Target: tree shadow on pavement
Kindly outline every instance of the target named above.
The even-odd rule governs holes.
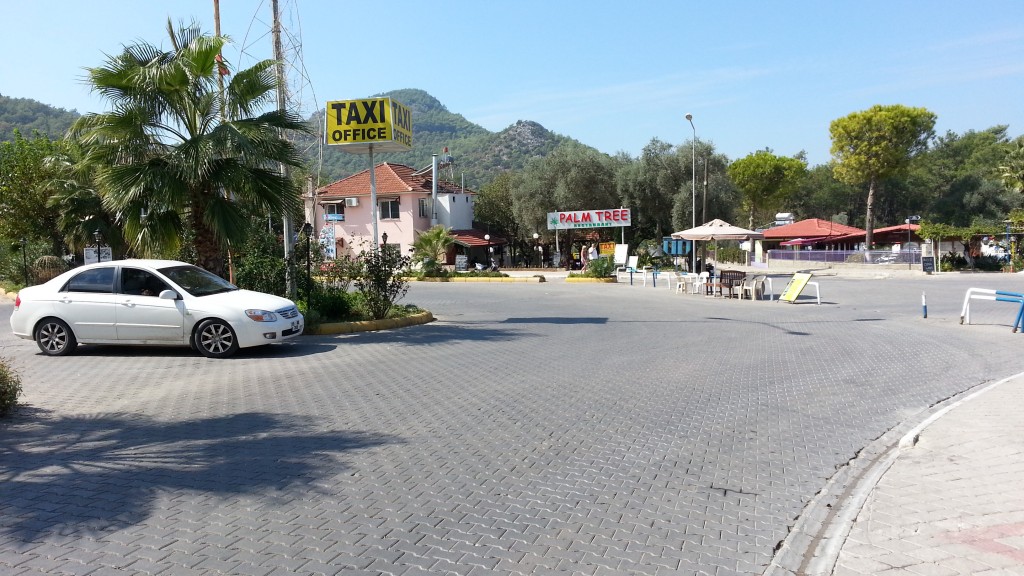
[[[608,318],[604,317],[512,317],[502,321],[505,323],[535,323],[558,324],[604,324],[608,323]]]
[[[390,436],[353,431],[322,431],[313,429],[313,422],[273,414],[249,413],[170,422],[133,414],[56,416],[43,410],[22,408],[0,426],[0,533],[28,542],[45,535],[118,530],[145,520],[153,513],[156,501],[165,497],[262,494],[298,487],[313,492],[317,481],[347,468],[343,453],[401,441]]]
[[[475,326],[473,321],[463,322],[436,321],[432,323],[395,329],[336,336],[316,336],[317,339],[329,338],[333,340],[344,338],[346,342],[357,343],[389,343],[409,345],[425,345],[463,341],[483,342],[494,341],[510,341],[527,336],[529,334],[519,330],[486,328]],[[493,324],[492,321],[480,324]]]

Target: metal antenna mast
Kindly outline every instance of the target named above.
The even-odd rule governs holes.
[[[278,86],[277,93],[278,110],[283,113],[287,108],[286,81],[284,70],[284,56],[281,41],[281,28],[279,14],[278,0],[272,0],[273,23],[272,28],[274,55],[276,62],[276,73]],[[289,298],[295,298],[297,293],[293,267],[294,239],[294,228],[290,213],[285,212],[283,216],[284,257],[286,265],[286,291]],[[281,175],[287,180],[290,176],[289,166],[281,162],[280,167]]]

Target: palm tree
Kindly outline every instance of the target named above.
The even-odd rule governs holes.
[[[449,229],[441,225],[436,225],[428,230],[420,233],[414,241],[412,246],[413,252],[412,260],[422,264],[424,272],[428,274],[436,274],[441,268],[440,263],[450,246],[454,243],[454,239],[449,233]]]
[[[224,250],[229,242],[241,240],[248,210],[279,215],[297,208],[300,202],[298,186],[279,173],[279,165],[299,166],[302,158],[283,134],[288,130],[308,132],[304,122],[294,114],[278,110],[257,114],[260,109],[273,102],[275,89],[274,60],[265,60],[234,74],[222,93],[217,86],[217,76],[227,72],[219,56],[227,37],[203,35],[196,24],[181,25],[176,31],[168,20],[167,28],[173,50],[165,52],[145,42],[126,47],[120,55],[109,57],[103,66],[87,69],[90,86],[111,102],[111,112],[82,116],[72,128],[71,135],[81,139],[86,152],[83,161],[94,167],[105,210],[117,217],[127,242],[141,253],[158,253],[179,247],[186,236],[193,238],[198,264],[219,274],[224,272]]]
[[[1008,153],[999,167],[1000,174],[1004,184],[1009,189],[1018,192],[1024,192],[1024,140],[1019,140],[1017,148]]]

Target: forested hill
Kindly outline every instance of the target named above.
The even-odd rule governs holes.
[[[560,144],[572,139],[551,132],[536,122],[521,120],[497,133],[491,132],[458,114],[451,112],[438,100],[426,92],[418,89],[402,89],[371,96],[390,96],[409,107],[413,115],[413,150],[402,153],[384,153],[375,155],[375,162],[401,163],[418,169],[431,165],[431,154],[441,155],[446,146],[456,165],[441,176],[460,182],[464,176],[467,188],[478,190],[502,171],[522,168],[533,158],[546,156]],[[28,138],[35,129],[53,138],[60,138],[80,114],[52,107],[27,98],[12,98],[0,95],[0,141],[12,140],[15,128]],[[323,146],[323,166],[319,180],[321,186],[369,168],[367,155],[348,154],[333,146]],[[320,150],[315,135],[301,138],[298,143],[311,168],[315,168]],[[308,119],[316,135],[323,128],[323,111]]]
[[[53,138],[62,137],[69,127],[80,115],[76,112],[53,107],[28,98],[12,98],[0,94],[0,141],[8,141],[13,140],[13,131],[18,128],[24,137],[30,137],[34,130]]]
[[[390,96],[409,107],[413,116],[413,148],[410,152],[375,154],[375,162],[401,163],[418,169],[431,165],[431,153],[442,154],[445,146],[457,162],[452,171],[455,181],[459,182],[464,174],[466,187],[477,190],[504,170],[523,168],[530,159],[545,156],[560,144],[572,139],[551,132],[535,122],[522,120],[495,134],[467,120],[460,114],[452,113],[438,100],[424,91],[416,89],[401,89],[370,96]],[[368,168],[368,156],[345,153],[333,146],[324,146],[323,171],[319,182],[323,185]],[[318,133],[323,128],[322,112],[309,119]],[[312,145],[315,140],[310,138],[304,147],[311,160],[315,158],[317,147]]]

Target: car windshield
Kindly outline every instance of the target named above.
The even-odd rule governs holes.
[[[185,265],[158,269],[162,274],[190,294],[198,297],[238,290],[238,288],[226,280],[210,272],[195,266]]]

